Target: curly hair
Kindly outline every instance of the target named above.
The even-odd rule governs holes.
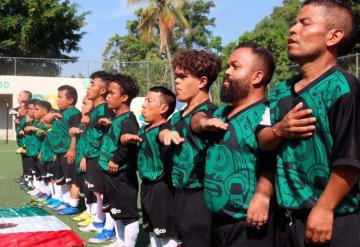
[[[139,88],[135,80],[130,76],[122,74],[115,74],[111,76],[110,83],[115,83],[119,85],[121,90],[122,90],[122,93],[128,96],[127,104],[130,105],[132,100],[137,96],[139,92]]]
[[[175,55],[172,61],[172,65],[173,69],[179,68],[199,78],[204,76],[207,77],[208,81],[206,88],[208,91],[212,84],[217,78],[218,74],[221,69],[221,59],[215,54],[206,51],[200,50],[191,49],[175,54]]]

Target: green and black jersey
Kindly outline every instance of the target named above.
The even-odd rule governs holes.
[[[54,120],[52,124],[52,128],[47,132],[51,146],[55,154],[66,153],[70,147],[71,140],[69,132],[69,128],[79,126],[81,118],[81,113],[76,107],[72,107],[65,110],[61,111],[62,119]]]
[[[151,182],[153,182],[164,178],[165,172],[164,168],[162,149],[162,145],[159,140],[158,137],[159,132],[165,124],[163,124],[147,129],[149,125],[145,125],[140,128],[138,135],[142,138],[142,142],[138,143],[138,155],[137,164],[139,175],[142,179]]]
[[[87,146],[86,137],[87,132],[86,131],[87,129],[82,125],[81,124],[78,128],[83,129],[83,133],[77,135],[76,149],[74,164],[77,166],[77,172],[79,173],[81,172],[80,169],[79,165],[81,161],[81,159],[85,156],[86,146]]]
[[[258,177],[263,170],[260,164],[260,158],[264,158],[261,153],[258,144],[256,134],[261,127],[262,118],[267,107],[263,99],[250,105],[230,118],[228,116],[232,109],[232,105],[220,106],[214,113],[213,118],[219,118],[224,122],[228,124],[227,130],[214,133],[210,146],[207,152],[205,171],[204,189],[205,201],[208,208],[214,213],[224,214],[237,219],[241,219],[246,217],[249,203],[253,196],[256,189]],[[268,169],[274,168],[271,160],[267,160],[268,164],[264,163]]]
[[[42,140],[40,152],[41,152],[41,158],[40,163],[45,164],[53,161],[55,154],[52,149],[50,143],[48,135],[46,134],[43,138]],[[47,131],[46,132],[47,134],[48,130],[42,123],[40,129]]]
[[[208,143],[208,137],[205,133],[201,134],[197,134],[192,131],[190,125],[192,116],[196,113],[200,112],[204,112],[208,115],[211,116],[216,107],[208,100],[196,107],[186,115],[182,116],[184,110],[176,112],[169,121],[169,123],[171,130],[177,131],[186,141],[178,145],[173,145],[169,150],[172,154],[172,180],[173,186],[177,189],[194,189],[203,188],[204,171],[205,167],[206,151]]]
[[[24,130],[23,129],[25,128],[26,124],[26,116],[23,116],[19,118],[20,123],[15,126],[16,136],[17,145],[20,147],[24,146],[25,145],[24,142],[24,136],[19,136],[19,132]]]
[[[119,171],[136,170],[136,145],[127,145],[125,146],[120,143],[120,139],[121,135],[126,134],[137,134],[139,129],[136,117],[132,112],[128,111],[113,119],[111,126],[107,134],[104,135],[100,150],[99,163],[102,169],[106,171],[109,170],[108,164],[110,160],[119,165]]]
[[[88,158],[94,158],[100,156],[100,148],[103,136],[109,131],[109,127],[97,124],[100,118],[107,118],[111,119],[115,115],[113,110],[108,108],[106,103],[102,103],[97,106],[93,109],[87,114],[90,118],[90,122],[86,130],[86,143],[85,156]]]
[[[43,137],[40,136],[35,133],[37,132],[33,132],[25,135],[24,140],[24,144],[26,148],[26,155],[29,157],[38,157],[41,147]],[[39,122],[35,121],[31,121],[33,122],[29,122],[26,126],[31,126],[39,128],[40,126]]]
[[[292,140],[284,140],[278,152],[275,185],[277,201],[280,206],[287,209],[312,208],[315,204],[326,187],[332,168],[345,165],[360,168],[360,130],[359,126],[360,120],[360,85],[357,79],[340,68],[335,66],[297,93],[294,89],[295,83],[301,80],[301,75],[277,84],[271,92],[269,97],[272,123],[278,123],[298,102],[304,102],[304,108],[312,108],[312,114],[316,119],[316,131],[311,138]],[[355,196],[355,187],[336,208],[336,213],[349,213],[358,209],[358,202]]]

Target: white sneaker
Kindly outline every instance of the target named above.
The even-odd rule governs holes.
[[[100,233],[102,230],[104,226],[104,222],[93,222],[87,226],[85,226],[79,227],[79,231],[84,232],[96,232]]]
[[[113,242],[107,245],[103,245],[102,247],[124,247],[124,245],[122,245],[119,243],[115,241],[116,242]]]

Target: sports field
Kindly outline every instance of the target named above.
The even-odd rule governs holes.
[[[19,188],[15,180],[21,175],[22,166],[21,168],[21,160],[19,155],[15,153],[16,147],[17,149],[16,143],[12,141],[6,144],[4,140],[0,140],[0,208],[11,208],[24,206],[31,201],[31,197],[24,191]],[[71,220],[72,216],[60,216],[50,210],[45,207],[47,211],[55,215],[62,221],[68,225],[85,241],[95,234],[93,233],[85,233],[78,231],[78,227],[77,227],[75,222]],[[149,245],[149,241],[146,233],[141,230],[138,240],[137,247],[145,247]],[[97,244],[88,244],[87,242],[87,246],[94,247],[103,245]]]

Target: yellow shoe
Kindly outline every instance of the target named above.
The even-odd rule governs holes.
[[[79,215],[76,216],[72,218],[72,220],[77,221],[82,221],[92,216],[89,215],[89,214],[84,211],[85,212],[83,212]]]
[[[82,221],[78,222],[78,226],[83,226],[85,227],[91,224],[93,220],[92,216],[91,216],[87,218]]]
[[[23,147],[19,147],[16,151],[17,154],[22,154],[26,151]]]

